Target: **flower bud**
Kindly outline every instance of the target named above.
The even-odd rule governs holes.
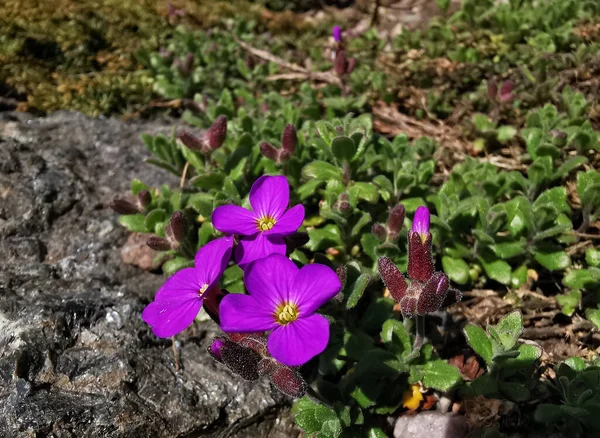
[[[152,201],[152,197],[149,191],[144,189],[139,192],[137,196],[138,202],[140,209],[144,209],[148,207]]]
[[[208,353],[216,360],[220,362],[222,362],[222,357],[221,350],[225,345],[225,341],[221,340],[223,339],[216,338],[213,342],[207,349]]]
[[[172,249],[171,243],[168,240],[161,237],[155,236],[150,236],[146,242],[149,247],[154,250],[159,251],[166,251]]]
[[[419,207],[416,212],[414,218],[412,228],[408,235],[408,275],[411,280],[417,280],[423,282],[427,282],[433,274],[434,270],[434,265],[431,244],[432,237],[430,233],[430,215],[429,210],[425,207]]]
[[[386,226],[388,231],[388,240],[393,241],[397,240],[400,231],[403,226],[404,222],[405,214],[405,207],[401,204],[397,204],[390,212],[387,222]]]
[[[384,242],[386,240],[387,236],[387,230],[384,226],[379,223],[375,223],[372,227],[372,234],[376,236],[380,241]]]
[[[185,238],[187,233],[187,222],[183,213],[179,211],[173,212],[173,214],[168,224],[165,228],[165,233],[168,240],[173,244],[177,243],[181,243]]]
[[[345,50],[341,49],[336,52],[336,55],[334,61],[334,70],[337,75],[341,77],[342,76],[346,73],[347,63],[347,59],[346,55]]]
[[[332,32],[333,37],[335,41],[335,42],[340,43],[342,42],[342,31],[340,26],[337,25],[333,27]]]
[[[194,60],[194,54],[190,52],[189,51],[183,61],[179,59],[175,61],[175,64],[177,68],[182,76],[186,77],[190,75],[192,71]]]
[[[347,269],[345,265],[340,265],[335,271],[342,286],[341,287],[340,292],[341,290],[342,292],[345,287],[347,279]]]
[[[222,299],[229,293],[226,289],[221,290],[218,286],[214,286],[216,287],[211,288],[204,293],[203,307],[212,320],[217,324],[220,324],[219,310],[219,306]]]
[[[251,334],[239,341],[239,345],[249,348],[256,352],[262,356],[268,356],[267,343],[267,338],[262,334]]]
[[[118,198],[109,201],[108,206],[116,212],[116,213],[124,215],[136,214],[139,213],[139,209],[137,206],[126,200]]]
[[[426,238],[430,231],[430,213],[427,207],[422,206],[417,208],[414,218],[412,227],[412,231],[419,234],[420,238],[424,242]]]
[[[279,150],[270,144],[266,142],[262,142],[259,147],[262,154],[262,155],[271,160],[277,163],[279,162]]]
[[[389,291],[391,296],[396,302],[400,303],[406,294],[408,285],[404,276],[390,259],[386,257],[381,257],[378,261],[378,271],[386,287]]]
[[[438,311],[442,305],[449,287],[449,279],[443,272],[436,272],[431,277],[424,285],[418,299],[417,310],[416,314],[423,315]]]
[[[335,203],[335,207],[339,212],[344,213],[350,211],[351,207],[349,201],[349,197],[347,193],[346,192],[342,192],[339,196],[337,202]]]
[[[288,152],[290,156],[294,153],[297,142],[297,135],[295,127],[292,123],[285,126],[282,136],[281,144],[282,150]]]
[[[226,139],[227,131],[227,123],[228,119],[225,115],[221,115],[217,117],[217,118],[206,132],[205,137],[206,146],[208,147],[209,151],[215,150],[222,146]]]
[[[259,379],[258,369],[258,365],[261,360],[261,356],[250,348],[244,347],[229,341],[230,342],[225,342],[224,346],[219,349],[222,361],[229,369],[243,378],[243,379],[251,381]]]
[[[204,150],[204,143],[201,139],[187,131],[182,131],[184,132],[179,133],[177,137],[185,146],[192,150],[200,151]]]
[[[354,70],[356,66],[356,58],[352,58],[347,62],[346,66],[346,70],[345,73],[347,74],[351,74]]]
[[[270,377],[273,373],[280,365],[275,359],[268,357],[264,357],[258,365],[258,373],[261,377],[266,375]]]
[[[512,92],[513,88],[513,84],[512,80],[506,80],[502,85],[500,91],[498,95],[498,99],[502,102],[509,102],[513,100],[514,96]]]
[[[281,366],[272,373],[270,381],[279,391],[288,396],[294,398],[300,398],[306,393],[307,387],[306,383],[297,371],[285,366]]]

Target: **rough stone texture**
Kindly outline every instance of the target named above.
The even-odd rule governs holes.
[[[423,412],[413,416],[405,415],[398,418],[395,424],[394,431],[394,438],[420,438],[424,437],[433,438],[459,438],[466,437],[468,430],[465,418],[462,416],[457,416],[433,411],[431,412]]]
[[[103,207],[110,198],[127,192],[131,178],[137,177],[154,186],[165,181],[169,176],[141,161],[146,152],[138,137],[141,132],[170,132],[170,124],[155,122],[129,124],[116,120],[92,120],[78,114],[61,112],[44,119],[17,113],[0,113],[0,335],[0,437],[276,437],[297,437],[285,398],[265,382],[246,383],[212,360],[205,349],[217,329],[209,322],[198,324],[194,334],[188,333],[180,338],[181,371],[176,371],[170,340],[158,340],[140,318],[140,313],[163,281],[162,277],[122,263],[119,252],[128,235],[116,222],[116,215]]]

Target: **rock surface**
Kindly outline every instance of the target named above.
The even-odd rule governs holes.
[[[210,321],[196,326],[195,333],[180,337],[181,370],[177,372],[170,340],[157,339],[139,317],[142,310],[151,299],[164,278],[121,262],[120,249],[128,235],[116,222],[117,215],[103,207],[109,199],[126,193],[133,176],[155,186],[170,178],[162,172],[141,162],[146,153],[138,135],[143,132],[171,132],[169,123],[152,122],[128,124],[117,120],[89,119],[79,114],[60,112],[44,119],[17,113],[0,113],[0,330],[0,437],[245,437],[297,437],[286,399],[264,382],[256,384],[243,381],[210,358],[205,349],[217,329]]]
[[[462,438],[467,436],[468,428],[464,417],[445,414],[435,411],[427,411],[414,415],[404,415],[398,418],[395,424],[394,431],[394,438],[418,438],[422,437],[435,438]]]

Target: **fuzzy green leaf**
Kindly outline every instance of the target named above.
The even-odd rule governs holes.
[[[292,410],[296,424],[302,428],[305,432],[310,434],[318,432],[322,429],[323,425],[326,421],[337,420],[337,417],[334,411],[327,407],[312,400],[305,396],[294,403]]]
[[[333,139],[331,143],[331,147],[333,154],[338,160],[343,161],[350,161],[354,156],[356,152],[358,147],[352,139],[348,137],[344,136],[340,136]]]
[[[350,309],[356,306],[361,298],[369,283],[371,279],[370,275],[365,274],[361,274],[352,285],[351,291],[348,297],[346,304],[346,309]]]
[[[134,214],[132,215],[122,215],[118,218],[118,222],[130,231],[133,232],[137,232],[144,233],[150,231],[155,231],[146,229],[146,217],[141,214]]]
[[[470,281],[469,268],[467,264],[463,259],[455,258],[448,256],[442,256],[442,263],[443,271],[447,274],[451,281],[462,285],[466,284]]]
[[[570,316],[574,313],[575,309],[578,307],[581,296],[581,291],[577,289],[573,289],[566,293],[561,295],[557,295],[556,299],[561,308],[562,311],[565,315]]]
[[[423,385],[426,387],[442,391],[448,391],[462,381],[460,371],[454,366],[449,364],[444,360],[434,360],[427,363],[421,367]]]
[[[405,328],[402,322],[394,319],[390,319],[384,322],[380,335],[381,339],[386,345],[387,349],[397,355],[404,357],[411,353],[412,347],[410,337]]]
[[[310,179],[314,178],[320,180],[327,181],[332,179],[340,181],[342,180],[342,171],[337,167],[329,163],[322,161],[313,161],[302,168],[302,174],[305,178]]]
[[[488,366],[492,364],[493,352],[491,341],[485,332],[481,327],[469,324],[470,325],[465,326],[464,331],[465,336],[469,344],[478,355],[482,357]]]

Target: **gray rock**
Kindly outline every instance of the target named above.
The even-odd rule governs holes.
[[[431,438],[460,438],[467,436],[468,428],[466,422],[463,416],[457,416],[449,414],[444,414],[434,411],[428,411],[413,415],[403,415],[397,419],[394,429],[394,438],[420,438],[424,437]]]
[[[251,383],[242,380],[211,359],[205,349],[218,328],[211,322],[198,323],[194,334],[187,333],[178,340],[182,369],[177,372],[170,341],[157,339],[139,317],[164,278],[121,263],[119,249],[127,240],[127,232],[116,223],[117,215],[103,207],[107,201],[128,191],[129,183],[136,176],[151,185],[177,180],[142,162],[146,152],[138,137],[141,132],[170,133],[171,124],[164,122],[125,123],[117,120],[89,119],[79,114],[60,112],[44,119],[17,113],[0,113],[0,340],[0,437],[46,436],[51,437],[291,437],[299,435],[289,412],[289,401],[265,382]]]

